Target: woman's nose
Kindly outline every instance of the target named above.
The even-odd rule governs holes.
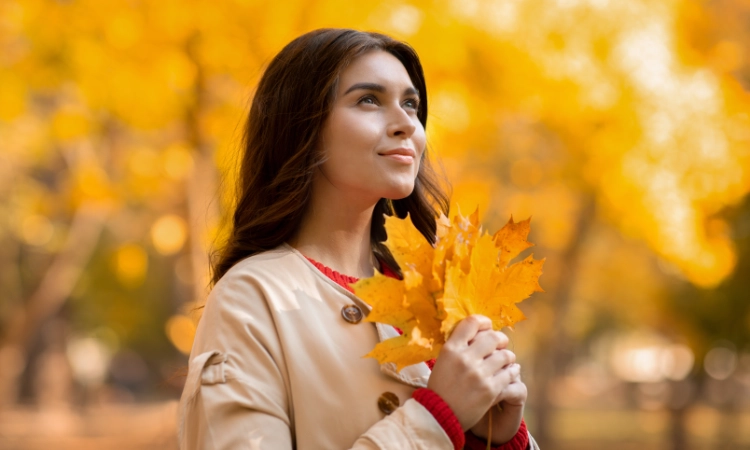
[[[393,112],[389,113],[388,136],[400,136],[409,137],[416,131],[416,125],[414,122],[415,118],[410,115],[406,110],[399,106],[400,107],[393,108]]]

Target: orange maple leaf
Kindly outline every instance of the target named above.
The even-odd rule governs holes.
[[[493,236],[482,232],[477,212],[468,217],[457,214],[451,222],[444,216],[438,219],[437,241],[434,247],[417,230],[408,216],[404,219],[388,216],[385,225],[388,238],[386,244],[402,271],[403,280],[393,279],[378,273],[353,285],[356,295],[373,307],[366,321],[385,323],[401,329],[404,335],[380,342],[366,357],[374,357],[381,363],[394,362],[399,370],[406,366],[435,358],[457,323],[470,314],[480,314],[490,317],[496,331],[526,319],[516,304],[536,291],[543,291],[538,283],[544,260],[534,260],[533,255],[508,267],[509,262],[533,244],[526,241],[530,228],[530,219],[516,223],[512,219]]]

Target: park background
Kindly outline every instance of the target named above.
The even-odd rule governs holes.
[[[528,318],[509,332],[529,386],[527,422],[544,449],[750,449],[750,0],[434,0],[353,2],[340,0],[0,0],[0,448],[7,449],[176,449],[176,410],[196,321],[195,308],[206,300],[209,252],[226,235],[225,216],[231,201],[239,139],[253,89],[271,58],[294,37],[319,27],[346,27],[384,32],[414,45],[425,67],[429,98],[428,146],[453,184],[453,211],[479,209],[485,229],[496,231],[510,218],[532,218],[533,255],[546,258],[543,289],[521,304]]]

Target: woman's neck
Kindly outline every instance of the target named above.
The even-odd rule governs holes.
[[[372,253],[370,237],[372,214],[375,205],[371,202],[363,202],[354,196],[333,195],[332,189],[315,187],[308,209],[296,236],[288,243],[304,255],[317,261],[340,273],[359,278],[365,278],[373,275],[376,261]]]

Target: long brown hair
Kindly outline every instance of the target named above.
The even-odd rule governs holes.
[[[427,93],[422,66],[416,53],[409,45],[379,33],[342,29],[319,29],[300,36],[291,42],[273,59],[260,80],[250,110],[244,134],[242,156],[231,232],[225,245],[215,254],[212,263],[212,280],[214,284],[238,261],[254,254],[274,248],[292,238],[299,228],[311,194],[314,171],[325,160],[318,147],[320,133],[331,109],[341,71],[357,57],[369,51],[380,50],[389,52],[401,61],[420,95],[418,118],[425,128],[427,120]],[[413,192],[402,200],[381,199],[374,208],[371,235],[372,250],[384,263],[400,272],[395,260],[383,243],[386,238],[384,214],[405,217],[409,214],[414,224],[430,243],[435,243],[437,209],[447,215],[449,204],[448,196],[442,189],[424,151]]]

